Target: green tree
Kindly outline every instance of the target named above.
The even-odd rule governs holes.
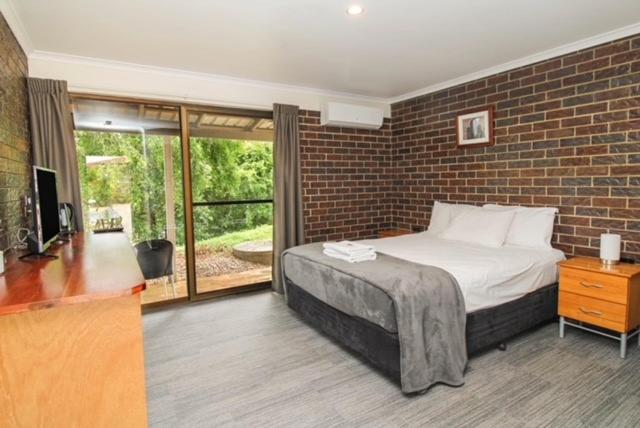
[[[76,135],[84,211],[87,218],[93,207],[105,207],[115,204],[131,204],[133,220],[134,242],[164,236],[166,225],[165,211],[164,162],[164,137],[125,133],[77,131]],[[222,139],[192,138],[191,143],[192,171],[192,191],[194,201],[206,202],[251,199],[270,199],[272,195],[273,156],[271,143]],[[194,206],[194,223],[198,242],[231,232],[244,230],[272,224],[272,208],[270,203],[254,205]],[[175,207],[178,246],[184,244],[184,208],[182,180],[181,150],[178,137],[172,137]],[[87,156],[121,156],[127,159],[125,163],[110,163],[89,167],[86,162]]]

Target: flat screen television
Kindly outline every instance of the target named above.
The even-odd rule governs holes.
[[[38,254],[44,253],[51,243],[56,240],[60,231],[60,225],[59,210],[56,177],[56,171],[40,167],[34,166],[33,171],[34,176],[33,195],[34,233],[31,251]]]

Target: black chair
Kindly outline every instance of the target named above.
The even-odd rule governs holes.
[[[136,254],[138,263],[146,280],[163,278],[164,282],[165,295],[167,295],[167,277],[170,277],[172,286],[173,297],[176,298],[175,282],[173,272],[173,257],[174,247],[171,241],[161,239],[156,239],[141,242],[135,245]]]

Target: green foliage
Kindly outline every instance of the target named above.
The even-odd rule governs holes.
[[[272,185],[273,163],[271,143],[230,140],[214,140],[203,138],[191,138],[192,185],[194,202],[271,199],[273,190]],[[272,224],[272,203],[263,204],[228,205],[220,206],[198,206],[194,208],[194,220],[197,241],[206,240],[229,232],[252,228],[258,225]]]
[[[131,204],[132,209],[134,241],[164,237],[166,226],[165,206],[164,137],[135,134],[77,131],[76,136],[84,213],[87,218],[91,209],[119,204]],[[271,143],[219,139],[191,138],[193,200],[199,202],[251,199],[270,199],[272,195],[273,160]],[[255,228],[262,225],[272,225],[272,203],[250,205],[200,206],[194,208],[194,221],[197,242],[207,240],[232,232]],[[170,137],[174,179],[175,211],[177,230],[177,245],[184,245],[184,221],[181,150],[179,137]],[[89,167],[86,163],[86,156],[125,156],[127,161],[123,164],[108,164]]]
[[[245,242],[256,241],[271,240],[272,238],[273,229],[272,225],[262,225],[252,229],[244,230],[227,233],[218,237],[212,238],[198,242],[198,248],[206,248],[215,251],[229,251],[237,244]],[[183,250],[179,248],[178,251]]]

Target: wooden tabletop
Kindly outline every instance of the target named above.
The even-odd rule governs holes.
[[[629,278],[630,278],[640,273],[640,264],[621,263],[609,266],[603,265],[598,258],[582,257],[576,257],[557,263],[562,267],[567,267],[589,271],[602,273]]]
[[[58,259],[31,258],[19,260],[16,254],[7,260],[6,271],[0,277],[0,316],[20,312],[44,309],[56,306],[135,294],[145,289],[145,281],[136,259],[134,251],[125,233],[108,233],[102,234],[78,233],[67,243],[53,245],[46,253],[58,256]]]

